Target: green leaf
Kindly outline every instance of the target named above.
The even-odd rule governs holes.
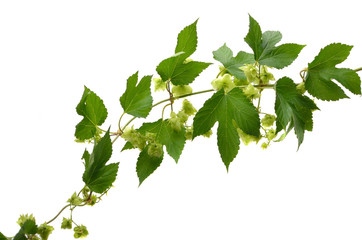
[[[171,128],[168,119],[164,120],[160,119],[158,121],[150,123],[145,123],[137,130],[143,135],[147,134],[145,132],[156,133],[155,140],[159,143],[166,146],[167,153],[174,159],[177,163],[180,156],[184,147],[186,141],[185,134],[186,129],[183,126],[179,132]]]
[[[94,137],[97,133],[97,126],[101,126],[104,122],[107,117],[107,110],[102,100],[93,92],[86,87],[84,87],[84,91],[80,103],[77,105],[76,110],[79,115],[84,117],[76,126],[75,137],[80,140],[86,140]]]
[[[186,63],[184,63],[187,57],[188,57],[195,52],[197,45],[197,31],[196,29],[197,19],[194,23],[184,28],[178,35],[177,45],[175,51],[174,55],[164,60],[157,66],[156,70],[164,82],[169,80],[175,85],[186,85],[192,83],[198,75],[212,63],[193,61]]]
[[[183,29],[178,35],[177,41],[177,45],[175,51],[175,53],[184,52],[185,54],[185,58],[186,58],[191,55],[196,51],[197,43],[197,31],[196,27],[198,20],[195,21],[195,22],[188,26]]]
[[[0,240],[7,240],[7,239],[0,231]]]
[[[25,234],[36,234],[38,230],[38,228],[36,224],[33,220],[27,220],[22,226],[18,233],[17,233],[13,239],[14,240],[24,240],[28,239]],[[0,233],[0,240],[3,239],[2,237],[4,237],[5,240],[7,239],[5,236]]]
[[[277,115],[276,122],[277,128],[277,132],[283,129],[287,131],[288,123],[290,128],[294,127],[295,133],[298,139],[298,149],[302,142],[303,142],[305,129],[306,130],[312,131],[312,111],[319,109],[312,100],[306,96],[300,94],[296,89],[296,85],[293,80],[287,77],[283,77],[277,81],[276,86],[276,92],[275,111]]]
[[[104,136],[99,142],[95,144],[92,154],[90,154],[88,161],[85,162],[85,171],[83,175],[83,179],[84,183],[88,186],[91,191],[98,193],[102,193],[110,187],[115,180],[117,175],[119,163],[114,163],[106,165],[112,154],[112,145],[108,130]]]
[[[277,47],[271,48],[271,50],[265,51],[261,57],[260,56],[259,62],[260,64],[265,65],[279,69],[281,69],[291,64],[298,56],[300,52],[305,46],[306,45],[290,44],[284,44]]]
[[[305,46],[305,45],[292,44],[292,43],[275,46],[281,40],[282,36],[280,32],[276,31],[267,31],[262,33],[259,23],[253,18],[249,14],[249,31],[247,35],[244,39],[247,44],[251,47],[254,53],[254,59],[261,64],[276,68],[281,69],[291,64],[298,56],[300,52]]]
[[[334,79],[354,94],[361,94],[361,81],[359,75],[351,69],[343,68],[336,68],[336,65],[347,59],[352,48],[352,46],[339,43],[333,43],[322,49],[312,62],[308,64],[308,70],[305,85],[306,90],[313,96],[322,100],[334,101],[348,97],[339,85],[337,85],[332,79]]]
[[[211,63],[200,62],[196,61],[192,61],[185,64],[183,62],[182,56],[186,56],[183,54],[179,54],[181,55],[173,56],[164,60],[157,66],[156,70],[163,80],[164,81],[170,80],[174,85],[187,85],[191,83],[198,77],[200,73],[208,67]],[[179,61],[182,60],[182,62]]]
[[[244,72],[238,68],[245,64],[249,64],[254,63],[254,58],[252,54],[241,51],[234,57],[233,58],[233,53],[231,49],[226,46],[226,44],[225,44],[217,50],[213,52],[214,59],[222,63],[229,73],[235,76],[236,78],[241,79],[246,79]]]
[[[148,150],[149,145],[147,145],[140,153],[137,163],[136,168],[137,173],[139,180],[139,185],[141,185],[143,181],[157,169],[160,165],[163,159],[163,154],[159,157],[149,156],[147,152]]]
[[[262,44],[262,33],[261,28],[258,22],[253,18],[249,15],[249,31],[245,38],[244,39],[246,43],[250,46],[254,53],[254,56],[255,60],[258,60],[263,51]]]
[[[120,98],[120,102],[125,112],[136,117],[140,117],[143,118],[147,117],[152,107],[151,84],[151,80],[152,76],[146,76],[141,79],[137,86],[136,85],[138,81],[138,72],[137,72],[128,78],[126,91],[124,93]]]
[[[200,135],[204,134],[210,130],[218,120],[219,125],[217,130],[218,148],[222,159],[228,170],[229,165],[238,153],[240,141],[237,133],[236,126],[246,133],[258,137],[260,134],[260,121],[258,112],[254,105],[250,101],[243,93],[241,89],[237,88],[234,88],[226,94],[223,89],[222,89],[217,92],[209,99],[204,103],[203,107],[199,110],[194,118],[193,129],[193,138]]]

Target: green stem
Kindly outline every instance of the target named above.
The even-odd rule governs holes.
[[[355,72],[362,71],[362,67],[358,68],[354,70]]]
[[[48,221],[46,224],[49,224],[55,220],[66,208],[71,206],[71,204],[68,204],[62,208],[55,217]]]
[[[123,112],[119,119],[118,124],[118,128],[121,129],[121,128],[120,124],[123,117],[125,113],[126,112]]]

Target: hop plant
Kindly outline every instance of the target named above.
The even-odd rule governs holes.
[[[45,223],[41,224],[38,228],[38,231],[37,232],[40,236],[42,240],[47,240],[49,236],[52,232],[55,229],[52,226],[48,225]]]
[[[155,92],[160,91],[164,91],[166,88],[166,82],[161,79],[163,78],[159,78],[157,77],[158,78],[153,78],[154,88]]]
[[[133,126],[130,128],[126,128],[122,135],[122,138],[126,139],[125,140],[130,142],[133,146],[138,148],[141,150],[143,150],[146,145],[146,141],[145,137],[134,129]]]
[[[190,102],[186,99],[184,99],[182,105],[182,109],[185,113],[186,114],[189,116],[194,115],[197,111],[194,107],[191,102]]]
[[[24,214],[20,215],[20,216],[17,222],[20,227],[22,227],[27,220],[31,220],[35,222],[35,216],[34,218],[33,214],[28,215],[28,214],[23,215]]]
[[[77,193],[73,193],[73,195],[66,201],[68,202],[72,205],[76,206],[80,205],[83,201],[83,199],[78,196]]]
[[[265,127],[271,127],[274,123],[276,119],[275,115],[267,114],[261,119],[261,124]]]
[[[213,89],[217,90],[217,91],[223,88],[224,88],[225,92],[228,92],[236,86],[234,82],[233,81],[233,77],[229,74],[224,74],[223,76],[215,79],[211,82]]]
[[[267,66],[263,65],[260,68],[260,80],[261,80],[263,84],[268,84],[269,82],[270,81],[274,81],[275,79],[272,73],[268,72]]]
[[[147,151],[148,155],[152,157],[157,157],[157,158],[161,157],[161,156],[163,152],[163,145],[158,143],[153,143],[149,144]]]
[[[256,99],[260,97],[261,95],[260,96],[260,91],[251,84],[250,84],[245,88],[243,88],[243,92],[245,95],[246,96],[250,99]]]
[[[61,225],[61,229],[72,229],[72,219],[68,219],[63,217],[63,219]]]
[[[177,85],[173,86],[171,91],[175,97],[192,93],[193,90],[192,89],[189,85]]]
[[[179,118],[175,112],[171,112],[170,114],[170,118],[168,120],[172,129],[178,132],[181,131],[181,128],[183,124],[182,120]]]
[[[192,127],[187,127],[186,129],[185,136],[186,140],[192,140],[193,134],[193,127],[191,126]]]
[[[78,226],[74,227],[74,238],[83,238],[87,237],[89,233],[88,232],[87,228],[83,225]]]
[[[257,67],[253,64],[246,64],[243,66],[238,68],[243,71],[249,83],[259,83],[258,71]]]
[[[237,128],[237,131],[240,138],[244,144],[245,145],[247,146],[248,145],[252,142],[258,142],[259,140],[260,139],[256,137],[251,135],[247,134],[244,132],[239,128]]]
[[[304,81],[300,83],[296,86],[296,88],[298,93],[303,94],[306,92],[305,86],[305,82]]]
[[[177,114],[177,116],[181,121],[183,123],[187,122],[187,121],[189,117],[190,116],[186,114],[184,110],[180,110]]]
[[[266,132],[266,138],[267,138],[269,142],[275,138],[276,136],[276,130],[274,129],[268,129]]]

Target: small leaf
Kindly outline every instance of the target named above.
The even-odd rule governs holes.
[[[277,115],[276,121],[277,129],[277,133],[283,129],[288,132],[291,131],[287,129],[289,123],[289,128],[294,127],[295,133],[298,139],[298,149],[302,142],[303,142],[305,130],[311,130],[312,114],[312,110],[317,110],[318,108],[313,101],[306,96],[301,95],[296,89],[296,85],[291,79],[287,77],[283,77],[277,81],[276,86],[276,92],[275,111]]]
[[[7,240],[7,239],[0,231],[0,240]]]
[[[249,15],[249,31],[247,35],[244,40],[252,49],[254,53],[254,59],[261,64],[276,68],[281,69],[291,64],[298,56],[300,52],[305,46],[305,45],[292,44],[292,43],[275,46],[281,40],[282,36],[280,32],[276,31],[267,31],[262,34],[260,26],[256,20]]]
[[[246,79],[244,72],[238,68],[245,64],[249,64],[254,63],[254,58],[252,54],[241,51],[234,57],[232,52],[230,48],[228,48],[225,43],[224,45],[217,50],[213,52],[214,59],[222,63],[229,73],[235,76],[236,78],[241,79]]]
[[[188,26],[183,29],[178,35],[177,41],[177,45],[175,51],[175,53],[184,52],[185,54],[185,58],[186,58],[191,55],[196,51],[197,43],[197,31],[196,27],[198,20],[195,21],[195,22]]]
[[[160,165],[163,159],[163,154],[159,157],[152,157],[148,155],[148,146],[149,148],[148,144],[140,153],[139,157],[138,158],[136,169],[139,180],[139,185],[141,185],[143,181],[155,171]]]
[[[352,48],[352,46],[339,43],[333,43],[322,49],[312,62],[308,64],[308,70],[305,83],[306,90],[313,96],[322,100],[334,101],[348,97],[342,89],[342,88],[332,81],[333,78],[354,94],[361,94],[361,81],[359,75],[351,69],[343,68],[336,68],[335,66],[347,59]]]
[[[144,118],[147,117],[152,107],[151,84],[151,80],[152,76],[146,76],[141,79],[137,86],[136,86],[138,79],[138,72],[137,72],[127,79],[127,86],[126,90],[119,100],[125,112],[136,117],[140,117]]]
[[[83,175],[83,180],[86,185],[94,192],[98,193],[102,193],[110,187],[115,180],[117,175],[119,163],[114,163],[107,165],[105,165],[111,157],[112,153],[112,145],[108,130],[104,136],[99,142],[95,144],[92,154],[90,154],[89,159],[85,165],[85,171]]]
[[[97,132],[97,126],[101,126],[104,122],[107,117],[107,110],[102,100],[93,92],[86,87],[84,87],[84,91],[80,103],[77,105],[76,110],[78,114],[84,117],[81,122],[76,125],[75,137],[80,140],[85,140],[93,138]]]
[[[22,226],[18,233],[17,233],[13,239],[14,240],[24,240],[28,239],[25,234],[36,234],[38,230],[38,228],[36,224],[33,220],[26,220],[24,224]],[[3,236],[5,239],[6,240],[5,236],[0,233],[0,240],[1,240]]]
[[[195,80],[195,78],[199,76],[200,73],[208,67],[212,63],[199,62],[195,61],[191,61],[191,62],[184,64],[179,65],[175,70],[173,74],[170,78],[172,83],[175,85],[187,85],[191,83]]]
[[[243,132],[254,136],[259,137],[260,133],[260,121],[258,112],[255,107],[239,88],[234,88],[226,94],[223,88],[215,93],[211,98],[206,101],[201,109],[197,113],[194,118],[193,129],[193,138],[200,135],[204,134],[210,130],[218,120],[219,125],[217,130],[218,146],[221,157],[227,169],[228,169],[229,165],[238,153],[240,141],[237,132],[236,127],[240,128]]]

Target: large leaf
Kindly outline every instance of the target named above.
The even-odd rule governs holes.
[[[226,44],[225,44],[218,49],[219,50],[213,51],[213,55],[214,59],[222,63],[229,73],[235,76],[236,78],[241,79],[246,79],[244,72],[238,68],[245,64],[249,64],[254,63],[254,58],[252,54],[241,51],[234,57],[233,58],[233,53],[231,49],[226,46]]]
[[[13,239],[14,240],[24,240],[28,239],[26,236],[26,234],[36,234],[38,230],[38,228],[36,224],[33,220],[27,220],[22,226],[18,233],[17,233]],[[5,236],[0,233],[0,240],[4,239],[2,238],[3,236],[5,240],[7,239]]]
[[[185,63],[186,58],[195,52],[197,45],[197,30],[196,28],[197,20],[190,25],[186,27],[178,34],[177,43],[174,55],[164,60],[157,66],[156,70],[164,82],[169,80],[175,85],[186,85],[192,83],[199,74],[211,64],[209,63],[194,61]]]
[[[137,72],[128,78],[126,91],[124,93],[120,98],[120,102],[125,112],[136,117],[140,117],[144,118],[147,117],[152,107],[151,84],[151,80],[152,76],[146,76],[141,79],[137,86],[136,85],[138,81],[138,72]]]
[[[7,239],[0,231],[0,240],[7,240]]]
[[[97,127],[102,125],[107,117],[107,110],[102,100],[96,94],[86,87],[84,87],[84,91],[81,99],[79,103],[76,108],[77,113],[84,118],[76,125],[75,137],[80,140],[84,140],[92,138],[96,135]]]
[[[276,121],[277,127],[277,132],[283,129],[287,131],[287,127],[290,128],[294,127],[295,133],[298,139],[298,149],[302,142],[303,142],[305,130],[312,130],[312,111],[318,109],[314,102],[309,98],[299,93],[296,89],[296,85],[293,80],[287,77],[283,77],[277,81],[276,86],[276,92],[275,111],[277,115]]]
[[[193,138],[209,131],[218,120],[219,125],[217,130],[218,148],[222,159],[228,170],[229,165],[236,156],[238,152],[240,142],[235,125],[246,133],[258,137],[260,134],[260,121],[258,112],[254,106],[247,97],[243,94],[242,90],[238,88],[235,88],[227,93],[222,89],[217,92],[209,99],[204,103],[203,107],[199,110],[194,118],[193,127]]]
[[[307,91],[313,96],[322,100],[331,100],[333,101],[348,97],[342,89],[342,88],[332,81],[333,78],[354,94],[361,94],[361,81],[359,75],[351,69],[343,68],[336,68],[336,65],[343,62],[349,55],[352,46],[339,43],[333,43],[322,49],[312,62],[308,64],[308,70],[305,85]]]
[[[140,153],[137,163],[136,168],[137,173],[139,180],[139,185],[141,185],[143,181],[157,169],[160,165],[163,159],[163,152],[160,157],[150,156],[148,154],[148,146],[149,148],[148,144]]]
[[[254,59],[261,64],[276,68],[281,69],[291,64],[298,56],[300,52],[305,46],[305,45],[292,44],[292,43],[275,46],[281,39],[282,37],[281,33],[277,31],[267,31],[262,33],[259,23],[253,18],[249,15],[249,31],[244,39],[246,43],[250,46],[254,53]]]
[[[95,144],[92,154],[82,154],[85,159],[85,171],[83,175],[83,180],[86,185],[94,192],[98,193],[102,193],[110,187],[115,180],[117,175],[119,163],[114,163],[106,165],[112,154],[112,145],[108,130],[104,136],[99,142]]]

